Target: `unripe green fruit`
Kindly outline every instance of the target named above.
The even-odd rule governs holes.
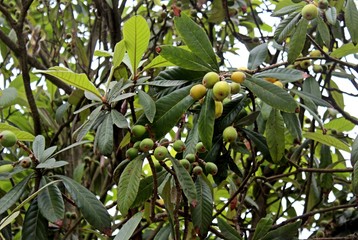
[[[159,172],[163,170],[163,168],[160,164],[159,162],[154,162],[154,164],[156,172]]]
[[[188,154],[185,156],[185,160],[186,159],[191,163],[195,162],[196,158],[196,155],[194,154]]]
[[[133,148],[129,148],[126,152],[126,158],[130,160],[132,160],[138,156],[138,152],[139,152],[137,148],[131,147]]]
[[[315,73],[319,73],[323,72],[323,67],[320,65],[315,64],[314,66],[313,64],[313,70]]]
[[[319,8],[323,10],[327,9],[329,5],[329,4],[327,0],[320,0],[318,3],[318,8]]]
[[[218,118],[222,115],[223,111],[223,103],[220,101],[215,101],[215,118]]]
[[[203,169],[199,166],[195,166],[193,169],[193,173],[197,175],[201,175],[203,173]]]
[[[198,153],[203,153],[207,151],[203,143],[202,142],[198,142],[195,147],[195,148]]]
[[[168,152],[167,148],[163,146],[161,146],[157,147],[154,151],[154,157],[158,160],[164,160],[166,157],[168,153]]]
[[[135,125],[134,127],[133,125],[132,132],[132,136],[136,138],[136,139],[140,139],[146,132],[146,128],[142,125]]]
[[[225,81],[220,81],[215,84],[213,88],[213,94],[215,99],[219,101],[221,101],[225,99],[229,94],[231,90],[230,85]]]
[[[0,165],[0,173],[4,173],[12,171],[14,167],[13,166],[12,164],[3,164],[5,165]]]
[[[319,229],[316,233],[316,237],[319,238],[325,237],[325,235],[324,231],[320,230]]]
[[[223,138],[225,142],[229,142],[231,143],[236,141],[234,140],[236,140],[238,136],[237,132],[235,128],[231,126],[227,127],[226,127],[223,132]]]
[[[205,96],[207,90],[205,86],[202,84],[196,84],[198,85],[194,85],[190,90],[190,96],[195,100],[199,100]]]
[[[142,141],[138,141],[133,144],[133,148],[139,149],[140,145],[140,142]]]
[[[300,62],[300,67],[303,69],[309,69],[307,68],[311,65],[311,61],[309,60],[304,60]]]
[[[27,157],[23,158],[20,162],[21,167],[26,168],[30,168],[32,163],[31,159],[29,158],[31,157]]]
[[[238,83],[233,82],[230,84],[231,90],[231,94],[235,94],[239,93],[241,89],[241,85]]]
[[[66,218],[70,219],[72,214],[72,212],[68,211],[65,213]]]
[[[236,71],[238,72],[233,72],[231,75],[231,79],[232,81],[237,83],[241,83],[245,81],[246,77],[245,73],[244,73],[240,71]]]
[[[320,57],[321,56],[321,52],[318,50],[314,50],[310,52],[309,56],[314,57]]]
[[[0,133],[0,144],[5,147],[10,147],[14,146],[17,141],[17,137],[16,136],[13,132],[8,130],[5,130]]]
[[[164,138],[159,141],[159,145],[162,146],[168,147],[170,142],[169,141],[167,138]]]
[[[140,150],[144,152],[147,152],[153,148],[154,144],[153,140],[149,138],[146,138],[142,140],[140,144]]]
[[[303,18],[305,18],[307,20],[311,20],[317,17],[318,13],[318,8],[313,4],[308,4],[304,6],[301,13]]]
[[[185,143],[181,140],[176,140],[173,144],[173,148],[175,151],[179,153],[183,152],[186,148],[186,147]]]
[[[206,172],[213,175],[213,176],[217,174],[218,170],[218,168],[216,164],[212,162],[207,162],[205,166],[205,168]]]
[[[220,78],[219,74],[218,74],[215,72],[208,72],[203,78],[202,83],[205,87],[211,89],[209,88],[213,88],[214,85],[218,82],[219,82]]]
[[[190,170],[190,162],[186,159],[182,159],[179,161],[182,166],[187,170]]]

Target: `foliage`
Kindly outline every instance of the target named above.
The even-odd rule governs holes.
[[[1,147],[0,168],[0,239],[295,239],[322,231],[326,237],[353,237],[356,230],[358,183],[358,138],[353,135],[358,122],[348,100],[357,97],[357,76],[358,28],[354,25],[358,20],[357,2],[350,0],[326,1],[223,0],[201,1],[75,1],[12,0],[0,2],[0,133],[6,130],[16,134],[16,146]],[[221,81],[236,82],[229,78],[236,70],[245,73],[238,91],[214,88],[205,89],[205,97],[198,101],[189,95],[193,86],[201,83],[206,72],[217,72]],[[318,6],[318,16],[310,21],[302,17],[302,8],[310,2]],[[228,127],[238,133],[232,141],[224,142],[223,131]],[[167,148],[159,159],[155,159],[154,152],[159,145]],[[172,148],[175,140],[183,140],[179,148]],[[132,128],[137,125],[141,130],[134,134]],[[204,167],[208,162],[215,172]]]

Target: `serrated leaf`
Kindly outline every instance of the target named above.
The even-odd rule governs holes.
[[[206,95],[205,100],[200,111],[198,122],[199,126],[198,124],[199,137],[200,139],[203,143],[206,148],[206,149],[210,150],[212,146],[212,142],[214,130],[215,116],[215,102],[213,98],[213,95],[212,90],[208,90]]]
[[[335,7],[331,7],[329,8],[325,11],[324,12],[327,20],[331,25],[335,25],[336,24],[337,16],[337,11]]]
[[[36,168],[41,169],[39,168],[52,169],[64,166],[68,164],[68,162],[64,161],[57,161],[53,158],[51,158],[47,160],[46,161],[41,163],[36,166]]]
[[[218,217],[217,219],[218,223],[218,226],[221,231],[221,233],[224,237],[227,240],[241,240],[242,238],[240,234],[229,224],[223,219]]]
[[[99,91],[94,85],[88,78],[86,74],[82,73],[81,74],[73,72],[67,68],[63,67],[55,66],[57,67],[52,67],[47,70],[35,70],[34,73],[41,73],[49,75],[55,77],[64,82],[70,85],[83,90],[88,91],[92,93],[101,98],[101,95]]]
[[[278,43],[282,43],[291,33],[295,27],[297,22],[299,21],[301,14],[299,13],[292,13],[286,18],[282,20],[276,29],[274,33],[274,37],[275,39]]]
[[[111,219],[109,214],[103,204],[97,199],[95,195],[83,186],[72,179],[68,177],[61,175],[54,175],[54,177],[60,179],[63,183],[66,189],[86,220],[90,224],[95,228],[109,235],[110,235],[111,231],[110,226],[111,228]]]
[[[184,151],[183,156],[185,156],[188,154],[195,154],[196,152],[195,146],[199,141],[199,136],[198,125],[197,116],[195,116],[193,122],[193,126],[189,132],[185,142],[186,146],[186,148]]]
[[[212,68],[205,62],[193,53],[189,51],[179,47],[173,46],[162,46],[161,45],[159,54],[164,58],[170,62],[182,68],[194,71],[205,71],[207,72],[212,71]]]
[[[119,128],[128,128],[128,122],[127,120],[121,113],[114,109],[112,109],[111,114],[113,124],[114,124]]]
[[[303,134],[304,137],[321,143],[324,144],[349,152],[350,152],[349,146],[345,143],[332,136],[321,134],[323,133],[315,132],[307,132]]]
[[[0,200],[0,214],[2,214],[7,211],[10,207],[14,205],[22,195],[23,194],[26,187],[27,187],[27,183],[28,183],[32,176],[33,175],[29,175],[16,185],[9,190]]]
[[[272,240],[291,239],[296,239],[294,238],[298,235],[298,231],[299,229],[301,224],[301,220],[293,223],[289,223],[276,229],[271,231],[268,233],[262,238],[259,240]]]
[[[142,166],[144,157],[144,155],[140,155],[128,163],[120,177],[118,185],[117,200],[118,204],[118,208],[123,215],[126,215],[129,209],[135,200],[138,192],[140,182],[140,178],[142,170]]]
[[[189,82],[185,80],[156,80],[158,81],[153,81],[140,84],[138,82],[137,85],[145,85],[161,87],[173,87],[180,86]]]
[[[271,158],[269,150],[267,144],[266,138],[260,134],[255,132],[248,129],[242,128],[241,130],[245,133],[250,140],[254,143],[257,148],[263,155],[265,157],[271,160]]]
[[[200,58],[203,62],[208,63],[210,67],[210,71],[218,71],[219,69],[215,53],[214,54],[213,48],[206,32],[198,25],[185,14],[181,14],[181,17],[175,17],[174,22],[177,31],[191,51],[193,53]]]
[[[172,63],[167,60],[163,57],[159,55],[155,57],[149,64],[145,66],[143,70],[145,71],[146,70],[151,68],[166,67],[170,66],[174,66],[176,65]]]
[[[261,65],[266,59],[268,55],[268,51],[267,47],[268,47],[267,43],[264,43],[257,46],[250,51],[248,62],[248,69],[255,69]]]
[[[147,23],[145,19],[139,15],[135,15],[137,16],[132,16],[129,20],[124,23],[123,28],[123,36],[126,48],[133,72],[136,72],[143,55],[147,49],[149,43],[150,35],[150,31]]]
[[[279,163],[284,154],[285,148],[285,131],[283,118],[280,113],[277,109],[272,109],[266,124],[266,138],[271,157],[273,162],[275,163]]]
[[[303,84],[302,87],[303,92],[306,93],[310,94],[314,96],[319,99],[322,99],[320,88],[319,84],[318,83],[315,78],[311,77],[309,77],[305,79]]]
[[[297,107],[297,104],[293,98],[285,90],[280,88],[273,84],[262,79],[256,78],[251,77],[246,79],[242,84],[255,94],[258,97],[263,101],[273,107],[286,112],[294,112]]]
[[[185,196],[187,197],[188,201],[191,205],[195,205],[196,203],[197,198],[197,194],[195,190],[195,185],[188,171],[180,164],[178,160],[174,158],[169,155],[171,161],[175,171],[177,177]]]
[[[256,226],[254,234],[252,240],[259,240],[267,234],[272,226],[273,222],[273,220],[271,216],[267,216],[267,217],[260,219],[257,225]]]
[[[47,240],[48,238],[48,223],[44,217],[41,214],[39,209],[37,200],[33,200],[25,215],[24,222],[22,228],[22,235],[21,239],[24,240]]]
[[[351,156],[350,160],[351,160],[352,167],[357,161],[358,163],[358,135],[353,142],[352,147]]]
[[[316,19],[317,19],[317,29],[322,39],[326,46],[329,46],[331,39],[329,29],[327,25],[322,18],[320,14],[319,15]]]
[[[344,98],[342,93],[338,91],[330,91],[330,93],[338,105],[341,109],[344,109],[345,105],[344,102]],[[329,87],[331,88],[340,90],[340,89],[336,83],[331,79],[329,82]]]
[[[44,136],[40,135],[39,135],[35,137],[32,147],[33,148],[33,152],[36,158],[40,160],[43,153],[45,149],[45,140]]]
[[[16,136],[18,140],[23,141],[33,141],[35,137],[35,136],[30,133],[26,132],[27,131],[22,131],[19,129],[10,125],[4,123],[0,123],[0,132],[1,132],[5,130],[9,130],[13,132]]]
[[[112,59],[113,64],[112,68],[114,69],[118,67],[121,63],[124,57],[125,53],[125,41],[123,40],[119,41],[121,42],[116,43],[114,50],[113,57],[113,61]]]
[[[341,58],[348,55],[358,53],[358,48],[357,44],[356,46],[352,43],[346,43],[348,44],[344,44],[340,47],[334,50],[330,55],[332,57],[337,58]]]
[[[332,107],[331,104],[320,98],[310,93],[296,90],[294,89],[290,89],[291,92],[298,95],[300,97],[304,100],[307,101],[311,101],[316,104],[320,106],[331,107]]]
[[[210,187],[200,174],[195,181],[195,185],[197,196],[197,205],[191,207],[192,219],[194,227],[199,234],[202,239],[206,237],[207,233],[208,233],[209,227],[212,221],[213,199],[211,188]]]
[[[5,108],[12,105],[15,101],[18,95],[17,89],[12,87],[8,87],[3,90],[0,90],[0,109]]]
[[[148,94],[142,90],[139,89],[138,92],[139,102],[142,106],[145,114],[149,122],[152,123],[154,119],[156,112],[156,108],[154,100]]]
[[[291,63],[295,61],[296,59],[300,54],[304,46],[306,37],[306,34],[308,26],[308,22],[306,19],[302,18],[301,18],[296,27],[295,31],[292,35],[289,47],[288,56],[288,62]]]
[[[281,114],[285,123],[285,125],[289,131],[292,137],[301,140],[302,138],[302,130],[300,122],[296,113],[290,113],[282,112]]]
[[[143,214],[143,212],[138,212],[127,221],[122,227],[119,231],[114,240],[129,240],[136,229],[142,218]]]
[[[45,217],[49,222],[51,222],[55,223],[57,220],[63,219],[65,211],[63,198],[62,195],[61,191],[59,189],[56,185],[52,184],[53,185],[49,185],[40,192],[37,198],[38,200],[38,205],[40,212],[44,218]],[[51,181],[45,177],[44,176],[41,180],[41,187],[42,187]]]
[[[324,125],[325,128],[328,129],[334,129],[341,132],[346,131],[351,131],[356,125],[350,121],[344,118],[345,117],[341,117],[332,120]]]
[[[296,4],[292,4],[294,5],[289,5],[282,8],[277,11],[274,11],[272,15],[270,16],[277,17],[281,17],[285,15],[290,14],[297,11],[302,9],[302,5]]]
[[[98,147],[100,151],[103,155],[110,155],[113,151],[114,144],[113,141],[113,123],[111,114],[107,114],[104,119],[102,123],[99,127],[96,133],[96,138],[98,139],[97,144],[98,142]]]
[[[284,68],[277,68],[273,69],[267,70],[266,71],[258,73],[253,75],[253,77],[258,78],[275,78],[280,80],[284,82],[285,83],[290,82],[294,82],[298,80],[300,80],[304,78],[304,72],[300,71],[300,70]]]

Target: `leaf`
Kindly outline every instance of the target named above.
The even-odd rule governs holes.
[[[241,130],[245,133],[250,140],[255,144],[258,150],[262,153],[265,158],[271,159],[270,153],[267,145],[266,138],[260,134],[255,132],[248,129],[242,128]]]
[[[16,99],[18,95],[17,89],[12,87],[8,87],[3,90],[0,90],[0,109],[2,109],[10,106],[14,104]]]
[[[274,11],[272,15],[270,16],[277,17],[281,17],[285,15],[290,14],[294,12],[296,12],[302,9],[302,5],[297,4],[293,4],[293,5],[286,6],[278,10],[279,11]]]
[[[145,92],[144,91],[139,89],[138,92],[139,102],[142,106],[145,114],[150,123],[154,123],[153,122],[156,112],[156,108],[154,100]]]
[[[354,194],[357,195],[358,195],[358,162],[355,162],[353,166],[352,179],[352,189]]]
[[[222,235],[223,235],[226,240],[241,240],[242,238],[240,234],[230,225],[224,220],[223,219],[218,217],[217,219],[218,223],[218,226],[220,230]]]
[[[321,134],[323,133],[313,132],[307,132],[303,134],[304,137],[321,143],[330,146],[343,150],[347,152],[350,152],[349,146],[343,142],[332,136]]]
[[[295,239],[295,238],[298,234],[298,229],[299,229],[301,224],[301,220],[300,220],[293,223],[289,223],[276,229],[271,231],[268,233],[262,238],[259,240],[272,240],[291,239]]]
[[[330,55],[332,57],[337,58],[341,58],[348,55],[358,53],[358,46],[356,46],[352,43],[346,43],[348,44],[344,44],[340,47],[334,50]]]
[[[261,100],[270,105],[274,108],[276,108],[282,111],[289,112],[295,112],[296,108],[297,108],[297,104],[293,98],[285,90],[280,88],[273,84],[264,80],[257,78],[252,77],[247,79],[241,84],[246,87],[261,99]]]
[[[138,192],[140,182],[140,178],[142,170],[142,166],[144,157],[144,155],[140,155],[128,163],[120,177],[118,185],[117,200],[118,204],[118,208],[123,215],[127,214],[129,209],[135,200]]]
[[[305,79],[303,84],[302,87],[303,92],[306,93],[310,94],[316,98],[321,99],[322,99],[320,87],[317,81],[313,77],[309,77]]]
[[[53,184],[52,185],[48,185],[44,190],[40,192],[37,198],[38,200],[38,207],[42,216],[46,218],[49,222],[53,222],[54,223],[59,220],[63,219],[65,211],[63,198],[61,192],[57,186]],[[51,181],[45,177],[44,176],[41,180],[41,187],[42,187]]]
[[[39,162],[43,162],[45,161],[50,157],[52,156],[57,149],[57,146],[54,146],[50,147],[44,150],[39,160],[41,161]]]
[[[227,126],[232,125],[235,121],[236,119],[242,117],[238,114],[242,111],[244,103],[246,99],[246,97],[241,97],[243,98],[236,98],[225,104],[224,103],[223,109],[223,113],[221,117],[216,120],[215,125],[215,133],[219,133],[221,134]]]
[[[268,146],[272,160],[275,164],[279,163],[282,158],[284,154],[285,148],[285,131],[283,118],[280,113],[277,109],[272,109],[266,124],[266,137]]]
[[[155,81],[148,82],[141,84],[137,83],[137,85],[146,85],[160,87],[173,87],[180,86],[189,82],[185,80],[159,80]]]
[[[195,147],[196,145],[199,141],[199,137],[198,126],[197,116],[195,116],[193,122],[194,123],[192,127],[189,131],[188,135],[185,141],[185,143],[186,147],[184,151],[183,156],[185,156],[188,154],[194,154],[196,153],[196,149]]]
[[[2,215],[2,219],[0,221],[0,228],[1,234],[3,234],[3,231],[1,231],[3,229],[10,224],[20,215],[20,211],[17,211],[8,216],[4,217]],[[4,236],[5,238],[7,237],[5,236]],[[9,239],[11,239],[10,236]],[[11,226],[10,229],[11,231]]]
[[[300,91],[294,89],[290,89],[291,92],[297,95],[303,99],[303,100],[307,101],[311,101],[318,105],[328,107],[332,107],[330,103],[327,102],[312,94],[306,92]]]
[[[212,68],[205,62],[193,53],[189,51],[179,47],[173,46],[162,46],[161,45],[159,54],[164,58],[170,62],[182,68],[194,71],[205,71],[207,72],[212,71]]]
[[[35,138],[32,146],[34,155],[38,160],[41,160],[41,156],[42,156],[45,149],[45,140],[44,136],[40,135],[36,136]]]
[[[329,8],[325,11],[324,12],[327,20],[331,25],[335,25],[336,24],[337,16],[337,11],[335,7],[331,7]]]
[[[281,21],[278,26],[274,33],[274,37],[275,39],[278,43],[282,43],[291,33],[295,27],[301,16],[301,14],[299,13],[292,13],[286,18]]]
[[[121,113],[114,109],[111,110],[111,115],[113,124],[114,124],[119,128],[128,128],[128,122],[127,120]]]
[[[75,73],[65,67],[55,66],[56,67],[51,67],[47,70],[35,70],[34,73],[42,73],[55,77],[64,82],[70,85],[85,91],[89,91],[90,92],[101,98],[101,95],[99,91],[94,85],[88,78],[86,74],[82,73],[81,74]]]
[[[125,93],[121,94],[115,97],[110,101],[112,102],[117,102],[124,99],[132,97],[136,95],[135,93]]]
[[[350,158],[352,166],[357,162],[358,162],[358,135],[354,140],[352,145],[351,158]]]
[[[50,169],[58,168],[64,166],[68,164],[68,162],[64,161],[57,161],[53,158],[51,158],[49,159],[44,162],[37,165],[36,168],[39,169],[41,168]]]
[[[175,17],[174,21],[175,27],[181,37],[190,50],[204,62],[210,65],[210,70],[218,72],[219,68],[215,54],[213,48],[206,32],[198,25],[185,14],[181,14],[181,17]]]
[[[0,199],[0,214],[2,214],[5,212],[12,206],[16,203],[23,194],[26,188],[28,183],[32,176],[32,174],[23,179],[23,180],[13,187]]]
[[[252,240],[259,240],[267,234],[272,226],[273,222],[272,217],[270,216],[266,216],[265,218],[261,218],[257,224],[256,227]]]
[[[208,90],[206,95],[204,103],[201,108],[198,120],[198,124],[199,137],[200,139],[203,143],[206,149],[210,150],[212,146],[212,142],[214,130],[215,114],[215,102],[212,96],[213,95],[212,90]]]
[[[281,114],[285,123],[285,125],[289,131],[292,137],[301,140],[302,138],[302,130],[300,122],[296,113],[291,113],[281,112]]]
[[[306,34],[308,25],[308,21],[306,19],[302,18],[301,18],[296,27],[295,31],[292,36],[291,39],[289,47],[288,56],[288,62],[291,63],[295,61],[296,59],[300,54],[304,46],[305,42]]]
[[[143,214],[142,212],[138,212],[127,221],[122,227],[119,231],[114,240],[129,240],[136,229],[142,218]]]
[[[149,64],[145,66],[143,70],[147,70],[151,68],[166,67],[170,66],[174,66],[176,65],[172,63],[167,60],[162,56],[159,55],[155,57]]]
[[[180,164],[178,160],[174,158],[169,155],[169,157],[172,163],[175,172],[182,189],[183,189],[184,194],[187,198],[190,204],[195,206],[196,204],[197,194],[196,192],[194,183],[188,171]]]
[[[226,12],[223,6],[223,2],[220,0],[213,0],[212,2],[212,6],[210,12],[208,12],[208,20],[210,23],[214,23],[219,24],[224,20],[225,20],[226,14]]]
[[[319,13],[316,19],[317,19],[317,29],[322,39],[326,46],[329,46],[331,40],[330,35],[329,29],[327,25],[322,18],[320,14]]]
[[[97,130],[96,135],[98,147],[100,151],[103,155],[110,155],[113,151],[114,144],[113,141],[113,123],[111,114],[107,114],[104,119],[104,120]]]
[[[355,124],[348,120],[343,117],[341,117],[332,120],[324,125],[325,128],[328,129],[334,129],[341,132],[345,131],[349,131],[354,129],[353,128],[355,127]]]
[[[304,72],[300,71],[300,70],[284,68],[274,68],[276,69],[272,69],[261,72],[253,75],[253,77],[258,78],[275,78],[280,80],[284,82],[285,83],[290,82],[294,82],[298,80],[300,80],[304,78]]]
[[[266,59],[268,55],[268,47],[267,43],[264,43],[257,46],[250,51],[248,62],[248,69],[255,69],[261,65]]]
[[[136,72],[143,55],[147,49],[149,42],[150,35],[150,31],[147,23],[145,19],[140,15],[133,16],[123,24],[123,36],[127,52],[130,60],[131,66],[133,70],[133,73]]]
[[[113,61],[112,59],[113,64],[112,68],[114,69],[118,67],[121,63],[124,57],[125,53],[125,40],[122,40],[117,43],[116,44],[114,50],[113,57]]]
[[[108,235],[112,234],[111,233],[111,219],[109,214],[106,209],[101,202],[97,199],[95,195],[83,186],[72,179],[68,177],[61,175],[53,175],[62,181],[66,189],[81,212],[86,221],[90,224],[95,228]]]
[[[33,141],[35,137],[31,133],[24,131],[22,131],[19,129],[10,125],[4,123],[0,123],[0,132],[1,132],[5,130],[9,130],[13,132],[16,136],[18,140],[23,141]]]
[[[25,215],[24,222],[22,228],[22,240],[47,240],[48,238],[48,223],[44,217],[40,213],[37,200],[33,200],[35,201],[32,201]]]
[[[210,188],[202,175],[199,175],[195,181],[195,185],[197,196],[197,205],[191,207],[192,219],[194,227],[199,234],[201,239],[205,238],[208,232],[210,224],[211,224],[212,220],[213,202],[213,198],[211,188]]]
[[[342,93],[337,91],[329,91],[332,96],[338,105],[341,109],[344,109],[345,105],[344,102],[344,98]],[[340,89],[336,83],[331,79],[329,82],[329,87],[334,89],[338,89],[338,90]]]
[[[310,211],[314,209],[314,207],[322,201],[321,196],[321,192],[319,188],[318,187],[316,177],[316,173],[312,173],[312,174],[308,176],[311,178],[309,189],[309,191],[307,203],[307,211]]]

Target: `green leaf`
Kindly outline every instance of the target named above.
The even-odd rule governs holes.
[[[320,98],[310,93],[296,90],[294,89],[290,89],[291,92],[297,95],[303,99],[305,102],[306,100],[305,104],[307,105],[306,101],[310,101],[318,105],[326,107],[332,107],[331,104]]]
[[[59,220],[63,219],[65,211],[63,198],[61,192],[57,186],[53,184],[49,185],[40,192],[37,198],[38,200],[38,207],[42,216],[46,218],[49,221],[54,223]],[[44,176],[41,180],[41,187],[42,187],[51,181],[45,177]]]
[[[261,72],[253,75],[253,77],[258,78],[275,78],[280,80],[284,82],[285,83],[290,82],[294,82],[298,80],[300,80],[304,78],[304,72],[300,71],[300,70],[284,68],[274,68],[276,69],[272,69]]]
[[[310,94],[314,96],[319,99],[322,99],[320,87],[318,83],[315,78],[311,77],[309,77],[305,79],[303,84],[302,87],[303,92],[306,93]]]
[[[351,163],[353,166],[357,161],[358,163],[358,135],[353,142],[352,146],[351,159],[350,157]]]
[[[332,136],[321,134],[323,133],[313,132],[307,132],[303,134],[304,137],[321,143],[330,146],[340,149],[345,151],[350,152],[349,146],[345,143]]]
[[[88,78],[86,74],[82,73],[81,74],[75,73],[68,69],[64,67],[56,66],[57,67],[52,67],[47,70],[35,70],[34,73],[42,73],[55,77],[64,82],[70,85],[85,91],[88,91],[92,93],[101,98],[101,95],[99,91],[94,85]]]
[[[284,154],[285,148],[285,131],[283,118],[280,113],[278,109],[272,109],[266,124],[266,137],[268,146],[272,160],[275,163],[279,163],[282,158]]]
[[[268,55],[268,51],[267,47],[268,47],[267,43],[264,43],[257,46],[250,51],[248,62],[248,69],[255,69],[261,65],[266,59]]]
[[[119,42],[115,45],[113,56],[113,61],[112,59],[113,64],[112,68],[114,69],[118,67],[121,63],[124,57],[125,53],[125,41],[123,40]]]
[[[297,104],[293,98],[283,89],[273,84],[262,79],[252,77],[247,79],[241,84],[246,87],[261,99],[261,100],[270,105],[274,108],[276,108],[282,111],[289,112],[295,112],[296,108],[297,108]]]
[[[290,113],[282,112],[281,114],[285,123],[285,125],[289,131],[292,137],[301,140],[302,138],[302,130],[300,122],[296,113]]]
[[[281,17],[285,15],[290,14],[294,12],[296,12],[302,9],[302,5],[298,4],[291,4],[293,5],[286,6],[282,8],[277,11],[274,11],[272,15],[270,16],[277,17]]]
[[[138,212],[127,221],[122,227],[119,231],[114,240],[129,240],[136,229],[142,218],[143,214],[143,212]]]
[[[39,135],[37,136],[36,136],[32,145],[34,155],[37,159],[41,160],[41,157],[45,149],[45,140],[44,136],[40,135]]]
[[[180,164],[178,160],[174,158],[169,155],[169,157],[172,163],[175,172],[185,196],[187,197],[188,201],[191,205],[195,206],[197,202],[197,194],[195,190],[195,186],[193,181],[188,171]]]
[[[47,160],[54,154],[57,149],[57,146],[53,146],[51,147],[50,147],[44,150],[39,160],[41,161],[39,162],[43,162]]]
[[[30,206],[27,211],[25,215],[24,222],[22,228],[22,240],[47,240],[48,238],[48,223],[44,217],[41,214],[39,209],[37,200],[35,198],[35,200],[31,202]]]
[[[357,195],[358,195],[358,162],[355,162],[354,167],[353,165],[352,180],[352,189],[354,194]]]
[[[246,134],[249,139],[253,141],[259,151],[262,152],[263,156],[271,160],[270,152],[268,147],[267,144],[266,138],[260,134],[255,132],[248,129],[242,128],[241,130]]]
[[[94,52],[94,56],[101,57],[112,57],[113,55],[112,53],[107,51],[101,50],[95,50]]]
[[[170,66],[174,66],[176,65],[172,63],[167,60],[162,56],[159,55],[155,57],[149,64],[145,66],[143,70],[147,70],[151,68],[166,67]]]
[[[183,156],[187,156],[186,155],[191,153],[194,154],[196,153],[196,149],[195,147],[196,145],[199,141],[199,134],[198,127],[197,114],[194,118],[193,122],[193,126],[190,130],[187,137],[185,142],[186,146],[186,148],[184,151]]]
[[[140,155],[128,163],[120,177],[118,185],[118,191],[117,196],[118,208],[123,215],[127,214],[129,209],[135,200],[137,195],[140,183],[140,178],[142,170],[142,166],[144,157],[144,155]]]
[[[111,115],[113,124],[114,124],[119,128],[128,128],[128,122],[127,120],[121,113],[114,109],[111,110]]]
[[[109,214],[103,204],[97,199],[95,195],[86,188],[72,179],[68,177],[61,175],[54,175],[54,177],[60,179],[63,183],[66,189],[81,212],[86,221],[90,224],[95,228],[108,235],[112,234],[111,233],[111,219]]]
[[[316,177],[316,173],[312,173],[312,175],[309,175],[311,178],[309,189],[309,193],[307,203],[307,211],[310,211],[314,209],[314,207],[322,201],[321,196],[321,192],[319,188],[318,187]]]
[[[221,117],[216,120],[215,125],[215,132],[218,133],[222,133],[227,126],[232,125],[235,121],[237,119],[241,117],[239,114],[242,111],[243,107],[246,97],[243,96],[242,98],[238,97],[223,105],[223,113]]]
[[[206,95],[204,103],[202,106],[199,116],[198,123],[199,138],[203,143],[206,148],[206,149],[210,150],[212,146],[212,142],[214,130],[215,114],[215,102],[212,96],[212,90],[208,90]]]
[[[348,55],[358,53],[358,48],[357,44],[356,46],[352,43],[346,43],[348,44],[344,44],[340,47],[334,50],[330,55],[332,57],[337,58],[341,58]]]
[[[182,68],[194,71],[205,71],[207,72],[212,71],[212,68],[205,62],[192,52],[189,51],[179,47],[171,46],[162,46],[161,45],[159,54],[164,58],[170,62]]]
[[[330,91],[330,93],[338,105],[341,109],[344,109],[345,105],[344,102],[344,98],[342,93],[337,91]],[[340,90],[340,89],[336,83],[331,79],[329,82],[329,87],[331,88]]]
[[[355,124],[348,120],[343,117],[341,117],[332,120],[324,125],[325,128],[328,129],[334,129],[341,132],[346,131],[352,131],[355,126]]]
[[[51,158],[47,160],[46,161],[41,163],[36,166],[37,169],[43,168],[47,169],[51,169],[60,167],[64,166],[68,164],[68,162],[64,161],[57,161],[53,158]]]
[[[156,108],[154,100],[148,94],[142,90],[139,89],[138,92],[139,102],[142,106],[145,114],[150,123],[154,123],[153,122],[156,112]]]
[[[223,2],[220,0],[213,0],[212,2],[212,6],[210,12],[206,15],[208,15],[208,21],[212,23],[220,24],[224,19],[225,21],[226,13],[226,12],[223,6]]]
[[[218,217],[217,219],[218,223],[218,226],[221,231],[221,233],[224,237],[227,240],[241,240],[242,238],[240,234],[229,224],[224,220],[223,219]]]
[[[127,52],[130,60],[131,66],[133,70],[133,73],[136,72],[143,55],[147,49],[149,43],[150,35],[150,31],[148,25],[146,21],[142,16],[136,15],[137,16],[132,16],[129,20],[124,23],[123,28],[123,36]]]
[[[217,61],[216,56],[213,50],[213,48],[206,32],[198,25],[185,14],[181,14],[181,17],[175,17],[174,21],[175,27],[179,34],[182,38],[185,43],[194,54],[200,58],[203,62],[208,63],[210,67],[210,71],[219,71],[219,67]]]
[[[211,188],[210,188],[202,175],[199,175],[195,181],[195,185],[197,196],[197,205],[191,207],[192,218],[193,224],[202,239],[206,237],[207,233],[208,233],[209,227],[212,221],[213,199]]]
[[[291,33],[295,27],[301,16],[301,14],[299,13],[292,13],[286,18],[281,21],[274,33],[274,38],[277,42],[281,44]]]
[[[326,46],[329,46],[331,41],[329,29],[327,25],[322,18],[320,14],[319,15],[316,19],[317,19],[317,29],[322,39]]]
[[[100,151],[103,155],[110,155],[113,151],[114,144],[113,141],[113,122],[111,114],[107,114],[104,119],[104,120],[98,129],[96,135],[98,147]]]
[[[0,214],[2,214],[5,212],[12,206],[16,203],[23,194],[26,188],[28,183],[32,176],[33,175],[29,175],[16,185],[9,190],[0,200]]]
[[[13,132],[16,136],[18,140],[23,141],[33,141],[35,137],[31,133],[24,131],[22,131],[19,129],[10,125],[4,123],[0,123],[0,132],[1,132],[5,130],[9,130]]]
[[[137,85],[146,85],[160,87],[174,87],[183,85],[189,82],[185,80],[158,80],[156,81],[147,82],[140,84],[141,83],[137,83]]]
[[[0,227],[1,234],[5,234],[3,233],[5,232],[1,231],[2,230],[7,226],[13,222],[20,214],[20,211],[15,211],[17,212],[13,212],[12,214],[5,217],[2,216],[2,218],[0,222]],[[9,225],[9,229],[11,230],[11,228]],[[6,238],[8,236],[4,236],[6,240]],[[10,239],[10,236],[7,238]]]
[[[9,106],[13,105],[18,95],[17,90],[17,89],[12,87],[8,87],[3,90],[0,90],[0,109],[5,108]]]
[[[267,216],[264,218],[260,219],[256,227],[252,240],[259,240],[267,234],[272,226],[273,222],[273,221],[271,216]]]
[[[259,240],[273,240],[292,239],[296,239],[294,238],[298,236],[298,231],[300,227],[301,223],[301,221],[295,221],[297,222],[287,224],[269,232],[262,238]]]
[[[327,20],[331,25],[335,25],[336,24],[337,16],[337,11],[335,7],[331,7],[329,8],[325,11],[324,12]]]
[[[301,18],[296,27],[295,31],[292,35],[289,47],[288,56],[288,62],[291,63],[295,61],[296,59],[300,54],[304,46],[305,42],[306,34],[308,26],[308,22],[306,19],[302,18]]]

